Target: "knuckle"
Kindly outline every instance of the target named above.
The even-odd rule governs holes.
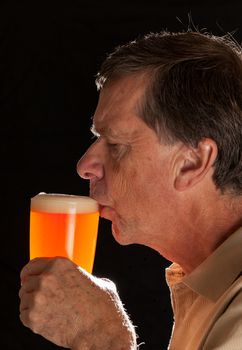
[[[63,264],[64,258],[60,257],[55,257],[52,261],[52,266],[62,266]]]
[[[51,287],[51,286],[55,285],[55,282],[56,278],[50,271],[46,271],[46,272],[42,274],[40,279],[39,282],[39,288],[40,290],[44,290]]]
[[[35,294],[34,299],[34,305],[37,306],[41,306],[45,305],[46,301],[45,295],[42,293],[39,292]]]
[[[62,268],[71,266],[73,263],[68,259],[64,257],[56,257],[52,259],[51,263],[51,267],[57,268],[58,269],[62,269]]]
[[[39,318],[39,316],[35,309],[34,308],[30,310],[29,310],[28,314],[28,318],[29,324],[31,328],[33,331],[37,329]]]

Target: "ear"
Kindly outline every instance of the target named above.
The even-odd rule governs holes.
[[[178,156],[176,160],[176,169],[175,188],[179,191],[183,191],[195,185],[204,179],[205,175],[211,170],[218,153],[217,146],[215,142],[211,139],[202,139],[196,148],[185,146],[181,148]]]

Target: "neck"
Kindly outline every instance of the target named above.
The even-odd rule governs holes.
[[[178,263],[183,269],[186,274],[188,274],[204,261],[205,259],[235,231],[242,226],[242,196],[234,198],[224,195],[219,194],[212,201],[207,198],[204,200],[200,197],[198,201],[193,201],[185,212],[179,213],[179,220],[177,220],[175,229],[173,232],[173,241],[171,247],[167,246],[169,250],[164,251],[163,246],[159,252],[169,260]]]

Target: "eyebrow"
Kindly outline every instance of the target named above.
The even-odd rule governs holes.
[[[96,129],[94,125],[92,123],[92,127],[91,125],[90,130],[94,136],[99,137],[100,135],[100,134]]]
[[[115,138],[116,137],[131,137],[130,132],[120,131],[117,132],[112,129],[113,128],[107,127],[96,128],[94,124],[93,124],[90,129],[90,130],[96,137],[103,136],[107,136]]]

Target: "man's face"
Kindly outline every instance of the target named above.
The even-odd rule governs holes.
[[[172,222],[171,208],[174,208],[173,169],[173,164],[176,153],[176,146],[164,145],[153,130],[146,125],[139,116],[138,106],[145,89],[145,76],[130,76],[112,83],[104,87],[100,94],[99,102],[93,120],[93,131],[97,138],[79,162],[77,168],[80,176],[90,180],[90,195],[99,202],[101,216],[112,221],[112,230],[115,238],[120,244],[140,243],[155,248],[162,237],[165,242],[167,238],[168,229]]]

